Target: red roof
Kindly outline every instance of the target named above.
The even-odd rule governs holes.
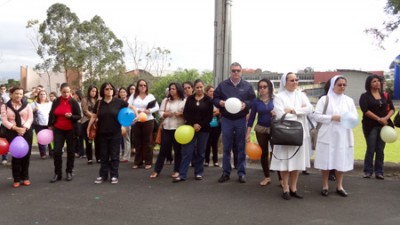
[[[324,83],[328,81],[331,78],[337,75],[342,74],[343,74],[343,72],[355,71],[370,74],[374,74],[380,76],[384,76],[384,71],[368,71],[350,70],[336,70],[338,71],[322,72],[314,72],[314,84]]]

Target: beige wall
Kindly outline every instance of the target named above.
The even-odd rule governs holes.
[[[52,73],[49,79],[49,77],[46,73],[42,73],[40,74],[36,72],[31,68],[29,67],[21,66],[21,84],[25,90],[29,91],[34,87],[41,85],[45,88],[45,90],[49,92],[52,91],[56,91],[58,95],[59,93],[59,87],[61,83],[65,82],[65,78],[64,74],[60,73]]]

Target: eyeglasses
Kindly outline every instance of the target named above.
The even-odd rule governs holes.
[[[259,89],[267,89],[269,87],[265,85],[263,86],[259,86]]]
[[[231,70],[232,73],[237,73],[241,72],[241,70]]]
[[[288,81],[292,82],[298,82],[300,80],[298,79],[293,79]]]
[[[342,87],[346,87],[348,85],[346,84],[337,84],[337,86]]]
[[[138,86],[142,87],[146,87],[148,85],[144,84],[141,84]]]
[[[104,89],[105,91],[114,90],[112,88],[106,88]]]

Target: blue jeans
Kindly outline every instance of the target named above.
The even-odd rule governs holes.
[[[236,145],[237,149],[237,159],[238,161],[236,166],[237,168],[237,172],[238,176],[243,176],[246,174],[245,170],[246,164],[245,145],[246,125],[246,118],[244,117],[239,119],[233,120],[228,119],[222,116],[222,124],[223,150],[223,175],[230,176],[231,170],[232,170],[231,165],[231,151],[234,144]]]
[[[384,162],[384,154],[385,142],[381,139],[380,135],[381,127],[374,127],[366,138],[366,142],[367,146],[364,162],[364,173],[372,175],[375,170],[375,175],[383,175],[384,169],[383,170]],[[374,153],[375,155],[375,166],[373,169],[373,165]]]
[[[117,178],[119,177],[119,173],[118,172],[120,159],[119,158],[121,135],[119,132],[118,134],[112,135],[104,135],[100,134],[98,139],[98,143],[100,152],[101,164],[99,175],[105,180],[108,178],[108,174],[110,174],[111,179],[113,177]]]
[[[187,178],[187,172],[189,168],[189,167],[191,160],[194,166],[194,174],[202,176],[204,171],[204,166],[203,164],[204,162],[206,145],[208,140],[209,133],[207,132],[196,132],[192,141],[187,144],[183,145],[182,146],[182,159],[180,167],[179,174],[180,178],[186,180]],[[193,155],[194,157],[193,162],[192,159]]]

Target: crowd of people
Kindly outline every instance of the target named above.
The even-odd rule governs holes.
[[[260,182],[261,187],[271,183],[270,172],[276,171],[279,178],[283,199],[303,198],[297,186],[300,173],[310,167],[311,156],[310,121],[320,124],[315,150],[314,167],[322,172],[321,196],[329,196],[329,182],[330,174],[334,173],[336,178],[336,194],[345,197],[349,196],[343,186],[344,173],[352,170],[354,163],[354,139],[352,130],[340,124],[343,113],[357,114],[356,106],[351,98],[345,95],[347,79],[339,74],[327,82],[325,95],[321,96],[314,109],[307,96],[298,88],[298,79],[295,73],[289,73],[282,75],[279,89],[275,95],[272,81],[264,78],[257,83],[257,96],[252,85],[241,78],[242,66],[236,62],[231,64],[229,78],[214,86],[205,84],[202,80],[170,83],[166,90],[166,96],[159,105],[154,95],[149,92],[149,83],[143,78],[125,88],[121,87],[117,88],[111,83],[107,82],[98,87],[92,85],[88,87],[85,96],[81,90],[71,90],[69,83],[63,83],[60,87],[60,97],[54,92],[48,93],[41,85],[32,90],[31,98],[24,97],[24,90],[19,87],[12,87],[8,90],[2,84],[0,94],[2,130],[9,144],[17,136],[24,138],[29,146],[28,154],[21,158],[12,157],[11,162],[14,188],[24,185],[29,186],[29,163],[31,154],[33,131],[37,133],[45,129],[52,129],[54,136],[53,143],[46,145],[38,144],[40,158],[45,159],[49,157],[54,160],[54,175],[50,180],[51,184],[62,180],[63,151],[67,154],[65,178],[68,182],[73,180],[74,161],[76,157],[85,158],[90,166],[94,161],[100,164],[99,173],[93,183],[100,184],[109,180],[113,185],[119,182],[119,163],[128,163],[134,154],[132,169],[143,168],[147,170],[154,169],[148,174],[150,179],[158,179],[165,163],[174,164],[171,174],[172,182],[177,183],[187,180],[189,167],[194,167],[194,180],[203,180],[204,169],[211,164],[216,167],[220,166],[218,159],[218,142],[222,134],[222,173],[218,183],[229,182],[232,170],[232,152],[239,183],[246,183],[246,143],[251,141],[251,134],[254,129],[257,142],[262,150],[260,162],[264,176]],[[371,75],[365,81],[365,92],[360,96],[359,104],[363,114],[362,126],[367,146],[364,163],[364,178],[370,178],[374,174],[377,179],[384,179],[384,152],[385,143],[378,134],[384,125],[394,126],[390,118],[394,112],[394,107],[390,97],[384,94],[382,77]],[[271,126],[274,119],[283,118],[300,122],[303,128],[303,142],[301,146],[271,145]],[[180,125],[190,125],[195,131],[193,139],[185,144],[180,144],[173,136]],[[122,126],[118,120],[118,111],[128,106],[137,116],[130,126]],[[160,149],[153,166],[154,132],[158,117],[162,127]],[[232,97],[240,99],[241,104],[239,112],[234,113],[226,108],[226,101]],[[97,132],[94,140],[90,139],[90,128],[93,123],[97,123]],[[2,163],[6,165],[8,161],[6,153],[2,158]],[[145,120],[137,119],[140,113],[146,114]]]

